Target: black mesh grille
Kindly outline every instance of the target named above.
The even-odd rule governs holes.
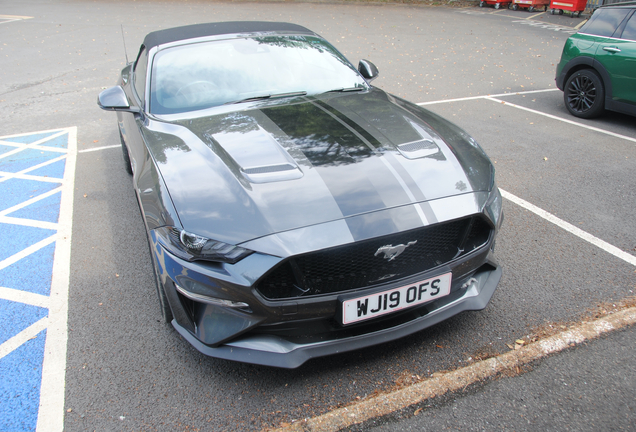
[[[478,216],[444,223],[383,237],[363,241],[290,258],[260,281],[256,289],[265,297],[271,299],[280,299],[340,292],[380,284],[414,275],[444,264],[485,244],[488,240],[491,227]],[[406,246],[399,255],[390,260],[391,254],[400,245]]]

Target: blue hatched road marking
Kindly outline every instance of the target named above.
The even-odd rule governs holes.
[[[63,129],[0,137],[0,378],[0,431],[63,430],[64,378],[66,351],[66,330],[73,183],[76,148],[76,128]]]

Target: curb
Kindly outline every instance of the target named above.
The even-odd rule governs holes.
[[[553,336],[528,344],[521,348],[478,362],[466,367],[445,373],[437,373],[431,378],[399,390],[367,399],[313,418],[300,420],[286,427],[274,430],[278,432],[302,431],[321,432],[332,432],[379,417],[383,416],[435,397],[464,388],[479,381],[492,377],[505,371],[514,370],[519,367],[588,340],[596,339],[604,334],[627,327],[636,323],[636,307],[632,307],[593,321],[584,322]]]

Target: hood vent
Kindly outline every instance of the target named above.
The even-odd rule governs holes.
[[[441,138],[430,128],[425,128],[421,125],[415,123],[409,119],[406,119],[410,124],[415,132],[419,135],[421,139],[397,145],[397,147],[401,154],[408,159],[414,159],[433,156],[441,151],[436,141],[442,142]]]
[[[252,183],[264,183],[297,179],[303,177],[303,173],[293,159],[272,135],[259,126],[251,126],[238,131],[218,133],[212,136],[214,140],[218,142],[240,168],[240,174]]]
[[[264,183],[278,181],[291,180],[301,178],[303,175],[296,165],[288,164],[278,164],[276,165],[267,165],[245,168],[241,169],[243,175],[252,183]]]
[[[267,174],[276,172],[292,170],[296,169],[296,167],[290,164],[283,164],[281,165],[277,165],[263,166],[243,169],[244,174]]]

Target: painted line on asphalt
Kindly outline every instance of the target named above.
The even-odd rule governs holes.
[[[121,148],[121,145],[111,145],[109,146],[105,146],[87,149],[79,150],[78,153],[86,153],[91,152],[104,150],[106,149]]]
[[[535,90],[520,92],[508,93],[504,93],[492,95],[483,95],[471,97],[459,98],[417,103],[416,105],[420,106],[433,105],[433,104],[446,103],[458,102],[483,99],[498,97],[502,97],[519,95],[523,95],[556,91],[559,91],[558,87],[553,89],[549,89]]]
[[[0,359],[11,353],[29,340],[34,338],[43,330],[47,328],[48,318],[44,317],[0,345]]]
[[[0,216],[0,223],[4,223],[8,224],[24,226],[54,230],[58,230],[58,224],[53,222],[47,222],[43,221],[20,218],[11,217],[7,216]]]
[[[4,24],[12,22],[24,20],[34,18],[32,17],[17,17],[4,15],[0,15],[0,24]]]
[[[0,299],[12,301],[30,305],[44,308],[48,308],[50,302],[48,296],[46,296],[21,290],[11,289],[13,288],[0,287]]]
[[[512,202],[526,209],[581,239],[588,242],[610,254],[632,265],[636,266],[636,257],[592,235],[569,223],[562,220],[548,212],[510,193],[504,190],[500,189],[502,196]]]
[[[5,216],[10,213],[18,210],[28,206],[38,201],[42,200],[59,192],[63,190],[62,186],[59,187],[52,190],[41,194],[21,203],[15,205],[11,207],[0,212],[0,216]]]
[[[62,179],[49,177],[28,175],[28,173],[60,161],[66,158],[66,154],[65,154],[58,157],[44,162],[17,172],[16,173],[0,171],[0,175],[4,176],[0,180],[0,182],[5,181],[12,178],[17,178],[21,179],[30,180],[61,183]]]
[[[434,373],[432,377],[391,393],[374,396],[316,417],[297,421],[288,426],[275,430],[281,432],[299,431],[324,432],[337,431],[376,418],[381,417],[453,391],[460,391],[470,385],[496,376],[507,371],[511,371],[516,374],[517,368],[559,352],[569,348],[574,344],[579,344],[599,337],[612,331],[636,324],[636,308],[632,307],[593,321],[580,323],[556,335],[530,343],[518,349],[485,360],[479,361],[455,371]]]
[[[9,257],[0,262],[0,270],[1,270],[36,252],[41,249],[56,241],[58,234],[54,234],[49,237],[44,239]]]
[[[576,26],[575,25],[574,29],[578,30],[589,20],[585,19],[587,20],[584,20]]]
[[[53,263],[51,287],[49,298],[49,308],[47,332],[42,369],[42,379],[40,391],[40,400],[36,431],[64,431],[65,378],[68,332],[68,302],[70,278],[71,248],[73,213],[74,187],[77,153],[77,127],[67,128],[68,134],[67,157],[61,195],[60,209],[56,244]]]
[[[547,12],[542,12],[538,13],[534,15],[532,15],[526,18],[523,19],[526,20],[531,20],[546,13]]]
[[[522,110],[546,117],[551,119],[556,120],[573,125],[591,130],[611,136],[622,139],[630,141],[636,143],[636,138],[634,138],[619,134],[595,127],[587,125],[567,119],[552,115],[518,105],[498,99],[495,97],[490,97],[485,97],[486,101],[487,100],[513,107]]]

